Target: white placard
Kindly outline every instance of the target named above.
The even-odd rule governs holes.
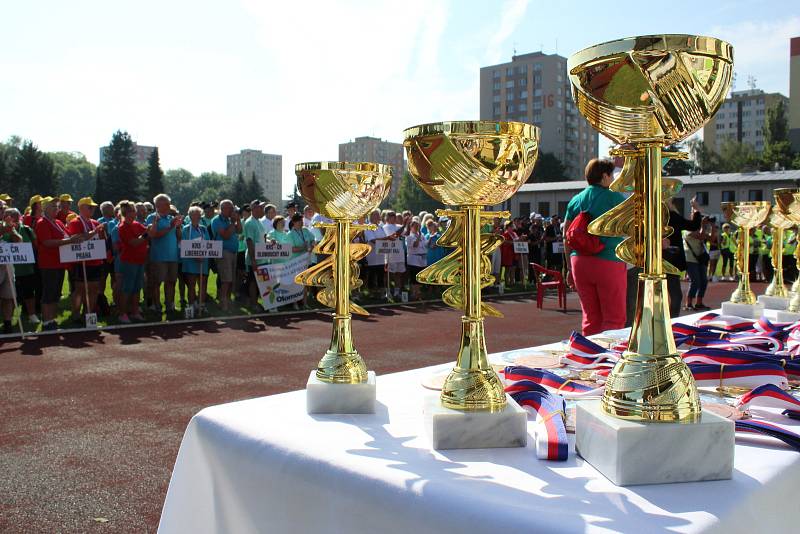
[[[389,263],[396,263],[405,261],[404,253],[402,243],[397,239],[377,239],[375,242],[376,253],[384,255]]]
[[[106,260],[106,242],[102,239],[90,239],[79,243],[61,245],[59,248],[60,261],[63,263],[71,263],[83,261],[102,260]]]
[[[0,265],[7,264],[31,264],[36,262],[32,245],[31,243],[23,242],[16,243],[0,242]]]
[[[558,241],[552,243],[552,249],[554,254],[563,254],[564,252],[564,243],[560,241]]]
[[[519,254],[528,254],[529,252],[528,241],[514,241],[513,244],[514,249],[514,253]]]
[[[254,247],[255,257],[256,260],[272,259],[289,259],[292,255],[292,247],[289,245],[285,245],[278,243],[273,244],[269,243],[256,243]]]
[[[222,241],[218,241],[194,239],[195,240],[181,240],[180,245],[180,257],[192,259],[222,258]]]

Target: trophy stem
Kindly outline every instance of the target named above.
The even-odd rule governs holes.
[[[750,240],[749,229],[741,226],[739,227],[740,238],[737,244],[737,253],[740,259],[740,277],[737,288],[731,296],[730,301],[734,303],[748,304],[751,305],[757,302],[756,297],[750,286],[750,270],[749,260]]]
[[[783,297],[788,297],[788,292],[784,284],[783,271],[783,247],[784,229],[779,226],[773,226],[773,242],[771,252],[772,256],[771,260],[774,272],[772,281],[766,289],[764,294],[768,296]]]
[[[481,305],[481,206],[476,206],[464,206],[464,229],[462,258],[463,270],[461,278],[461,288],[463,292],[465,314],[462,318],[462,338],[456,365],[446,379],[441,392],[441,402],[444,407],[460,410],[500,411],[506,406],[506,397],[503,386],[498,376],[488,362]]]
[[[790,291],[793,295],[800,292],[800,275],[797,275],[791,287]],[[794,253],[795,261],[797,266],[800,267],[800,246],[796,245]],[[800,237],[800,227],[795,227],[795,235]]]
[[[638,281],[637,309],[627,349],[609,375],[601,404],[606,413],[620,418],[657,422],[693,422],[700,414],[699,396],[691,373],[677,351],[671,327],[667,286],[662,259],[663,211],[663,199],[661,165],[661,145],[657,143],[642,144],[644,151],[644,176],[636,178],[642,182],[637,189],[642,191],[643,269]]]
[[[318,364],[316,375],[319,380],[332,383],[364,383],[368,377],[366,365],[359,353],[355,349],[352,336],[350,305],[349,301],[350,289],[350,229],[351,225],[349,220],[336,220],[336,239],[334,259],[334,276],[333,276],[335,300],[332,335],[329,348]]]

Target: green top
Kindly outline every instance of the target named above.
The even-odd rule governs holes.
[[[292,246],[292,241],[290,236],[286,232],[273,229],[273,230],[268,233],[267,238],[276,242],[283,245]],[[281,263],[288,261],[288,259],[279,259],[275,258],[269,262],[274,264]]]
[[[565,220],[572,222],[582,211],[589,211],[592,221],[626,199],[624,195],[610,190],[599,185],[590,185],[571,199],[566,209]],[[615,250],[618,244],[623,241],[626,237],[599,237],[600,241],[605,244],[604,249],[595,256],[612,261],[621,261],[616,255]],[[579,255],[573,249],[571,255]]]
[[[35,273],[35,264],[31,263],[32,264],[15,264],[13,268],[15,276],[19,277],[31,275]],[[16,229],[16,233],[22,237],[22,242],[28,243],[32,243],[34,238],[33,231],[30,227],[20,223],[19,227]],[[7,242],[14,242],[11,238],[11,234],[5,234],[2,239]]]
[[[266,234],[263,225],[260,220],[252,216],[244,221],[243,234],[245,241],[248,239],[252,240],[254,246],[260,243],[264,243]],[[250,271],[251,259],[249,249],[246,249],[245,254],[245,259],[247,270]],[[269,263],[267,259],[257,260],[257,265],[261,265]]]
[[[294,229],[289,231],[288,234],[290,237],[293,247],[304,247],[313,246],[314,238],[310,231],[304,227],[299,230]],[[293,252],[292,259],[308,253],[304,251],[302,252]]]

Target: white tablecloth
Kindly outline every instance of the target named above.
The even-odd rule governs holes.
[[[785,532],[800,529],[800,506],[796,503],[800,481],[800,454],[768,438],[737,439],[733,480],[619,488],[574,454],[574,439],[568,462],[537,461],[530,438],[527,449],[431,451],[422,426],[422,395],[436,394],[421,387],[421,378],[448,365],[377,377],[377,414],[342,416],[305,414],[305,391],[300,391],[206,408],[191,420],[182,441],[163,510],[159,529],[160,533],[343,532],[422,534],[428,532],[567,532],[600,531],[647,532],[670,530],[681,532]]]

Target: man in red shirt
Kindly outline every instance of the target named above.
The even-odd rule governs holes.
[[[85,313],[93,313],[96,305],[99,292],[100,280],[103,273],[103,260],[89,260],[89,261],[73,263],[70,270],[71,286],[73,290],[71,297],[72,315],[72,322],[82,323],[81,313],[81,305],[88,291],[88,300],[85,304]],[[97,205],[90,197],[83,197],[78,202],[79,215],[71,220],[67,225],[67,233],[72,236],[82,234],[88,239],[94,240],[97,248],[105,248],[105,227],[97,221],[91,218]],[[85,264],[85,285],[84,282],[84,267],[81,263]]]
[[[148,257],[148,228],[136,220],[137,214],[135,204],[129,201],[121,201],[120,206],[120,212],[123,218],[117,230],[120,243],[120,270],[118,274],[122,276],[121,290],[119,308],[119,319],[121,323],[129,323],[133,320],[139,321],[143,320],[139,307],[139,296],[143,286],[144,270]]]
[[[69,236],[63,223],[56,218],[59,208],[59,199],[45,196],[41,201],[43,208],[43,216],[35,222],[35,231],[38,249],[38,256],[37,261],[41,276],[41,285],[42,331],[58,329],[55,319],[57,308],[61,295],[66,266],[60,261],[59,246],[84,241],[84,234]]]
[[[67,224],[77,216],[74,212],[70,210],[71,204],[73,201],[72,197],[68,194],[62,194],[59,198],[60,203],[57,217],[63,224]]]

